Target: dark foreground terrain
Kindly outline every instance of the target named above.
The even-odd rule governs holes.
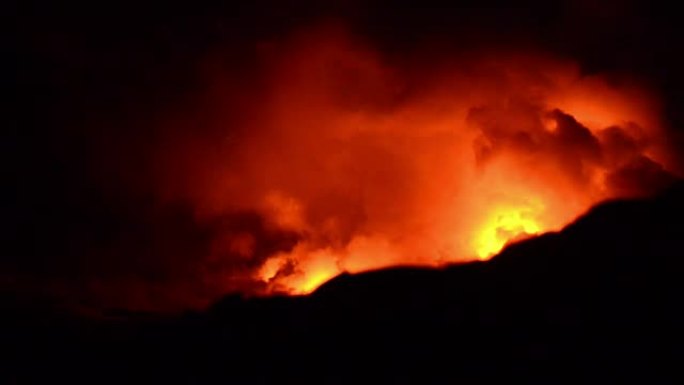
[[[230,383],[302,384],[409,383],[421,384],[538,383],[542,384],[579,383],[681,383],[684,358],[682,305],[684,290],[684,185],[678,185],[654,200],[612,202],[600,206],[559,233],[546,235],[510,247],[488,263],[475,263],[438,270],[404,268],[336,278],[308,297],[245,300],[228,296],[206,311],[174,317],[128,315],[92,320],[46,311],[37,304],[19,306],[11,297],[4,298],[1,335],[4,356],[0,369],[0,383],[179,384]]]

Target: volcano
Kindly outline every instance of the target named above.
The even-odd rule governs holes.
[[[80,382],[265,383],[490,383],[514,380],[530,383],[678,383],[676,366],[681,357],[679,323],[682,187],[684,176],[684,59],[678,10],[641,1],[462,1],[259,1],[205,2],[75,1],[56,3],[40,0],[10,3],[9,70],[1,72],[12,103],[2,119],[0,165],[5,184],[0,195],[0,293],[2,345],[9,354],[0,367],[0,381],[11,383]]]

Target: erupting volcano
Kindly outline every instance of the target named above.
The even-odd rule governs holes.
[[[223,290],[262,294],[276,293],[307,294],[325,281],[343,272],[353,273],[399,265],[437,265],[489,258],[510,242],[544,232],[559,230],[597,203],[607,199],[645,195],[664,187],[673,176],[658,99],[647,87],[626,76],[584,75],[573,62],[530,51],[476,51],[436,63],[400,65],[335,26],[310,30],[258,46],[259,65],[250,79],[233,79],[216,69],[206,72],[210,91],[198,111],[212,135],[196,136],[191,126],[179,122],[198,120],[174,117],[169,123],[179,135],[165,141],[157,159],[162,171],[162,195],[171,200],[180,199],[192,202],[198,222],[223,222],[203,263],[204,279]],[[258,219],[250,225],[239,219],[247,213]]]
[[[5,85],[11,92],[0,141],[4,182],[0,262],[0,341],[6,354],[0,367],[0,383],[357,384],[571,384],[684,383],[681,378],[684,271],[684,54],[681,49],[684,27],[677,8],[638,0],[596,1],[293,0],[45,2],[12,1],[4,8],[11,19]]]

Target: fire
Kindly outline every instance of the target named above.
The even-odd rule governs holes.
[[[206,279],[225,291],[235,290],[261,294],[278,293],[305,294],[342,272],[357,272],[401,265],[436,265],[489,258],[500,251],[507,243],[548,231],[558,230],[597,203],[609,198],[650,193],[672,174],[657,98],[640,84],[608,82],[598,76],[583,76],[575,64],[533,53],[480,53],[457,58],[451,66],[402,67],[334,27],[263,45],[261,63],[252,88],[235,89],[219,81],[203,114],[217,133],[207,138],[181,137],[175,145],[166,143],[160,163],[171,171],[164,186],[164,195],[193,202],[198,220],[208,222],[240,212],[254,213],[261,220],[247,228],[239,222],[215,238],[225,247],[217,247],[208,260],[225,262],[225,270],[208,271]]]

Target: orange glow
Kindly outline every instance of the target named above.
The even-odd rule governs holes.
[[[323,283],[341,272],[336,263],[336,256],[332,254],[329,250],[316,250],[308,251],[301,248],[289,254],[281,254],[268,259],[262,267],[259,273],[259,279],[272,283],[272,290],[282,292],[293,294],[306,294],[311,292]],[[288,264],[296,264],[299,270],[279,277],[279,275],[288,268]]]
[[[258,213],[264,227],[229,230],[215,238],[219,244],[208,260],[226,262],[227,271],[208,271],[207,279],[224,291],[235,290],[259,294],[282,293],[305,294],[342,272],[357,272],[399,265],[440,265],[492,257],[509,242],[562,228],[601,200],[653,192],[657,186],[640,183],[639,172],[650,173],[644,180],[653,180],[673,167],[667,164],[667,147],[657,99],[643,87],[626,81],[617,86],[597,76],[583,77],[576,65],[537,54],[525,53],[472,54],[433,69],[428,62],[420,69],[402,67],[336,28],[326,28],[262,46],[262,63],[253,89],[235,89],[217,81],[207,111],[219,134],[206,139],[181,137],[161,161],[170,164],[164,195],[193,202],[198,220],[208,222],[236,212]],[[239,118],[226,115],[237,99],[243,107]],[[652,165],[628,174],[624,169],[632,165]]]
[[[541,231],[540,225],[533,219],[528,214],[524,208],[515,207],[507,209],[495,210],[493,214],[480,231],[474,242],[475,251],[479,258],[484,260],[500,251],[509,240],[518,239],[522,236],[536,234]]]

